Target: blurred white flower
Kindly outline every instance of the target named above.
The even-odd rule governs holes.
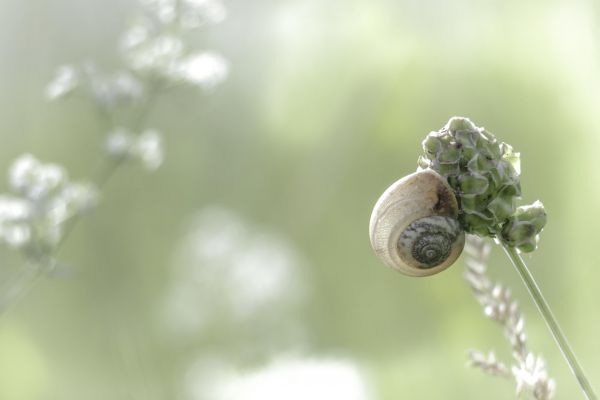
[[[93,64],[86,64],[84,68],[87,77],[91,98],[104,109],[114,109],[121,105],[129,103],[134,103],[142,98],[144,94],[144,88],[142,82],[138,79],[129,71],[118,71],[109,75],[103,75],[98,72]]]
[[[32,214],[31,205],[26,201],[17,197],[4,195],[0,195],[0,242],[4,242],[11,247],[18,248],[23,246],[29,241],[31,234],[28,224],[28,220]]]
[[[534,356],[531,352],[526,357],[525,361],[518,366],[513,366],[512,372],[517,382],[517,394],[519,397],[525,389],[529,390],[533,393],[536,400],[549,400],[553,398],[555,393],[556,387],[555,381],[549,378],[543,358]]]
[[[178,22],[181,28],[186,29],[195,29],[207,24],[214,24],[222,22],[226,16],[226,10],[221,1],[217,0],[141,0],[141,3],[160,24],[169,25]]]
[[[17,159],[9,169],[9,180],[11,189],[16,195],[0,195],[0,240],[9,246],[23,250],[26,256],[38,258],[44,256],[43,251],[48,251],[60,241],[63,225],[67,220],[88,210],[96,204],[97,194],[95,187],[90,184],[70,182],[66,172],[62,167],[54,164],[42,164],[30,154],[25,154]]]
[[[174,21],[176,17],[177,5],[177,0],[140,0],[140,3],[148,9],[160,22],[164,24],[168,24]]]
[[[9,180],[12,190],[22,195],[32,201],[38,201],[59,190],[64,184],[67,178],[66,173],[62,167],[54,164],[42,164],[30,154],[25,154],[17,159],[10,168],[9,173]]]
[[[182,79],[200,87],[204,89],[210,89],[215,87],[227,78],[228,72],[228,64],[224,58],[216,53],[208,52],[192,54],[180,61],[178,65],[178,73]]]
[[[164,160],[164,152],[161,134],[155,130],[146,130],[137,136],[124,128],[118,128],[111,132],[108,136],[105,144],[105,148],[108,155],[114,158],[137,162],[150,171],[158,169]]]
[[[223,364],[199,363],[193,366],[189,371],[186,377],[185,384],[188,400],[210,399],[215,400],[331,400],[335,399],[346,400],[363,400],[372,399],[370,386],[358,366],[351,361],[342,359],[296,358],[278,358],[263,368],[243,373],[237,372]]]
[[[28,202],[22,199],[17,197],[4,195],[0,195],[0,221],[19,221],[28,219],[31,215],[31,208]]]
[[[132,26],[122,34],[119,45],[122,51],[126,51],[130,49],[134,48],[140,45],[149,39],[150,35],[151,28],[147,20],[141,20]]]
[[[191,53],[182,38],[171,33],[154,32],[151,26],[142,20],[127,31],[121,40],[121,47],[124,57],[131,69],[143,75],[149,75],[174,83],[186,82],[205,89],[211,89],[226,79],[228,74],[228,63],[222,56],[210,51]],[[182,3],[181,7],[193,5],[197,8],[218,9],[217,2],[205,0],[196,2]],[[190,16],[195,14],[185,14]]]
[[[53,223],[53,225],[59,225],[75,215],[84,213],[94,208],[97,204],[99,195],[96,187],[88,183],[73,182],[66,185],[59,195],[54,197],[48,204],[46,211],[48,217]]]
[[[165,34],[148,39],[128,48],[124,48],[125,53],[124,55],[132,69],[144,73],[152,73],[165,78],[172,78],[176,71],[179,59],[183,56],[184,48],[183,41],[179,37]]]
[[[30,241],[31,235],[31,229],[27,224],[23,223],[8,224],[2,223],[0,229],[0,239],[10,247],[18,249],[25,246]]]
[[[50,100],[54,100],[65,96],[74,90],[78,86],[79,78],[77,71],[72,65],[63,65],[58,68],[52,81],[46,86],[45,93],[46,98]]]
[[[273,335],[285,336],[284,328],[291,315],[304,298],[306,290],[302,259],[295,249],[281,236],[259,227],[251,225],[232,211],[219,207],[208,207],[194,218],[176,256],[175,268],[165,304],[165,321],[168,328],[179,334],[196,336],[205,329],[224,324],[234,331],[262,338],[266,342],[287,339]],[[276,332],[270,331],[272,324],[277,324],[280,330]],[[259,343],[255,342],[250,346],[259,347]],[[243,340],[241,333],[238,339]]]
[[[134,150],[135,155],[146,169],[152,171],[158,169],[162,163],[164,158],[164,153],[163,149],[162,138],[159,132],[155,130],[147,130],[138,137]]]
[[[127,130],[123,128],[117,128],[108,134],[105,145],[105,149],[108,155],[114,158],[119,159],[129,157],[130,154],[135,142],[135,138],[134,134]]]
[[[180,16],[181,24],[184,29],[194,29],[209,24],[216,24],[221,22],[226,18],[227,14],[226,9],[222,2],[218,0],[183,0],[182,3],[183,4],[182,11]]]

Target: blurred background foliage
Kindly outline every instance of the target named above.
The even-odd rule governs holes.
[[[598,174],[600,75],[600,7],[592,0],[515,1],[315,0],[227,0],[228,19],[197,37],[198,45],[219,51],[230,63],[229,79],[209,94],[186,88],[160,97],[148,122],[165,133],[166,162],[154,175],[136,168],[123,168],[105,190],[100,207],[77,227],[58,257],[73,268],[71,276],[42,279],[0,322],[0,398],[8,400],[50,399],[217,399],[201,382],[216,371],[255,371],[282,357],[343,360],[359,369],[367,394],[356,399],[511,399],[514,386],[465,367],[467,348],[491,348],[508,357],[508,347],[499,328],[485,318],[462,278],[463,263],[426,280],[403,277],[380,265],[370,250],[366,226],[375,200],[392,181],[414,170],[422,139],[454,115],[466,115],[521,151],[524,202],[542,199],[550,216],[539,250],[526,258],[593,381],[600,382],[596,340],[600,335],[597,255],[600,220]],[[109,0],[0,1],[0,171],[25,151],[66,166],[75,180],[89,177],[99,159],[105,129],[84,101],[46,102],[42,94],[57,65],[93,59],[108,71],[118,63],[114,46],[138,6],[134,1]],[[526,313],[531,349],[544,354],[550,374],[558,381],[558,398],[579,398],[578,388],[513,270],[497,249],[489,266],[494,277],[510,285]],[[0,258],[3,280],[19,269],[19,258],[3,249]]]

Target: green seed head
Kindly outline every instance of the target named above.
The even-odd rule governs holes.
[[[539,234],[546,223],[547,216],[543,205],[539,200],[531,205],[519,207],[504,225],[501,234],[504,241],[510,245],[524,252],[530,252],[536,249],[539,238]]]
[[[519,153],[513,151],[511,146],[497,140],[493,134],[477,126],[467,118],[453,116],[443,128],[428,135],[423,142],[423,154],[418,161],[419,169],[431,168],[443,176],[454,190],[460,207],[459,221],[467,233],[491,237],[500,237],[523,251],[534,251],[538,235],[545,223],[545,215],[542,204],[538,202],[528,207],[516,208],[516,201],[521,197],[520,174],[520,162]]]

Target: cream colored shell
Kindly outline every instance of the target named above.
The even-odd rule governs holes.
[[[395,182],[381,195],[374,208],[371,216],[369,229],[371,244],[377,256],[388,266],[402,273],[412,276],[425,276],[434,274],[443,270],[448,267],[458,258],[464,246],[465,235],[458,223],[454,221],[458,214],[458,206],[456,198],[452,190],[443,177],[433,170],[422,170],[407,176]],[[449,218],[433,218],[437,220],[448,220],[455,231],[452,233],[453,241],[447,258],[436,265],[425,266],[414,260],[411,256],[411,249],[405,248],[406,236],[403,232],[416,221],[419,220],[426,221],[434,216]]]

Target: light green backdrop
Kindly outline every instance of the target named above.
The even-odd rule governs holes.
[[[593,380],[600,383],[598,303],[599,200],[600,8],[594,1],[279,0],[228,0],[228,20],[201,35],[198,43],[221,52],[230,62],[230,78],[209,95],[186,88],[159,99],[149,123],[165,132],[166,164],[153,175],[136,168],[124,169],[108,186],[99,209],[78,226],[59,257],[75,269],[71,278],[42,279],[7,315],[0,317],[0,398],[8,400],[183,399],[191,365],[215,358],[226,360],[242,370],[252,370],[283,354],[352,360],[364,374],[377,399],[511,399],[514,383],[486,376],[465,366],[467,348],[493,349],[508,359],[508,346],[499,328],[485,318],[462,278],[463,263],[426,280],[403,277],[378,264],[368,244],[367,223],[373,204],[386,185],[415,169],[422,138],[454,115],[466,115],[521,151],[524,201],[543,200],[549,215],[539,250],[526,258]],[[93,59],[107,70],[116,65],[115,44],[136,4],[117,0],[0,1],[0,171],[6,171],[12,159],[27,151],[43,160],[64,163],[74,178],[85,178],[96,166],[104,133],[89,107],[78,101],[46,103],[42,90],[58,64]],[[226,313],[246,279],[252,285],[252,272],[240,277],[234,284],[210,282],[228,277],[200,274],[197,291],[207,290],[212,296],[195,295],[181,307],[210,316],[197,330],[182,336],[170,329],[167,302],[181,265],[214,269],[209,256],[185,253],[181,245],[207,214],[207,207],[244,228],[231,250],[242,258],[257,236],[266,237],[266,252],[251,271],[269,275],[270,249],[278,248],[290,258],[293,271],[255,314],[248,312],[239,318]],[[511,267],[497,250],[490,266],[493,276],[510,285],[525,311],[531,350],[544,354],[550,374],[558,381],[558,399],[580,399],[575,383]],[[3,278],[19,267],[19,259],[4,248],[0,253]]]

